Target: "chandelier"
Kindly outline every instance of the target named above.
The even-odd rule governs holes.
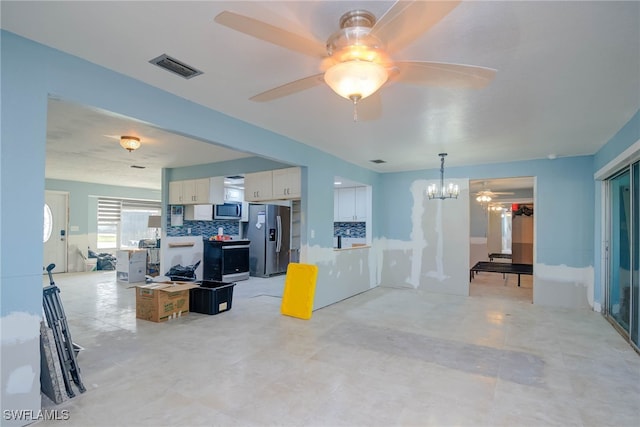
[[[439,155],[441,159],[440,176],[440,184],[439,188],[436,184],[430,184],[427,189],[427,193],[428,199],[439,199],[443,200],[449,198],[457,198],[459,194],[459,186],[452,183],[449,183],[446,187],[444,184],[444,163],[447,153],[440,153]]]

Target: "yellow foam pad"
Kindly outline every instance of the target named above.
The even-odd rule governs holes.
[[[289,263],[287,270],[281,307],[281,314],[289,316],[304,319],[310,319],[312,314],[314,298],[318,269],[316,265],[296,263]]]

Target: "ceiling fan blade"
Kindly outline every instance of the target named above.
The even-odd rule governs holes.
[[[401,82],[421,85],[451,87],[457,87],[479,89],[488,85],[493,79],[497,70],[484,67],[457,64],[433,62],[405,61],[398,61],[394,64],[398,70],[398,74],[396,80]]]
[[[223,11],[214,18],[215,22],[240,32],[271,43],[303,54],[315,57],[325,57],[327,54],[324,44],[318,41],[310,39],[256,19],[228,11]]]
[[[265,102],[270,101],[296,93],[316,86],[324,83],[323,75],[322,73],[300,79],[261,93],[250,98],[250,100],[258,102]]]
[[[391,53],[398,51],[405,47],[422,34],[427,31],[441,20],[459,4],[461,0],[443,1],[432,1],[417,0],[413,1],[397,1],[376,23],[373,27],[371,33],[387,43],[387,50]]]

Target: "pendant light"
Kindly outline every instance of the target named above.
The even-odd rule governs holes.
[[[459,186],[452,183],[449,183],[446,187],[444,184],[444,163],[447,153],[440,153],[439,155],[441,159],[440,176],[440,184],[439,188],[436,184],[430,184],[427,189],[427,195],[429,200],[435,199],[439,199],[443,200],[449,198],[453,198],[457,199],[459,192]]]

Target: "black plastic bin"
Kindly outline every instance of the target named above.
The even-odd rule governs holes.
[[[236,283],[232,282],[203,281],[198,288],[194,288],[190,289],[189,311],[199,313],[212,315],[230,310],[232,306],[233,292],[233,288]]]

